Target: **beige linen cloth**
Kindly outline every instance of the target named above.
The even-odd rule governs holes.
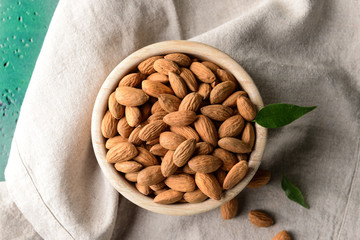
[[[271,239],[279,230],[287,229],[295,239],[359,239],[360,232],[359,117],[360,95],[360,1],[317,0],[272,0],[172,1],[60,0],[36,65],[21,111],[6,172],[6,189],[1,185],[1,239],[165,239]],[[318,105],[316,110],[286,127],[269,131],[269,139],[261,167],[271,170],[273,176],[269,185],[257,190],[244,190],[239,196],[240,212],[238,217],[227,221],[222,220],[218,209],[195,216],[165,216],[141,209],[119,195],[108,183],[97,164],[91,145],[90,122],[93,105],[98,91],[108,74],[121,60],[134,51],[151,43],[174,39],[188,39],[209,44],[227,53],[242,65],[254,79],[266,104],[283,102],[309,106]],[[280,185],[282,173],[299,186],[311,208],[308,210],[286,198]],[[270,228],[259,229],[248,223],[247,214],[250,209],[265,210],[274,217],[276,224]]]

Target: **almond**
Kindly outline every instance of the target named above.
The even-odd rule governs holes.
[[[193,174],[197,173],[189,167],[187,163],[182,169],[183,172],[189,174],[193,175]]]
[[[218,84],[214,87],[210,93],[210,103],[213,104],[221,103],[235,90],[236,86],[233,82],[227,81],[228,82],[223,82]]]
[[[162,112],[156,112],[148,118],[148,121],[151,122],[159,120],[163,120],[164,116],[166,116],[168,113],[164,111],[160,111]]]
[[[159,144],[159,138],[155,138],[146,142],[146,145],[150,145],[151,147],[156,144]]]
[[[239,162],[240,161],[242,160],[247,161],[248,159],[248,155],[245,153],[240,153],[236,154],[236,156]]]
[[[165,59],[170,60],[174,62],[178,65],[181,66],[186,67],[190,66],[191,62],[191,60],[187,55],[180,53],[172,53],[170,54],[166,54],[168,55],[164,56]]]
[[[154,166],[150,166],[140,171],[137,177],[137,183],[140,185],[144,186],[148,186],[156,184],[160,182],[165,178],[162,174],[160,165],[156,165]]]
[[[137,107],[127,107],[129,106],[125,107],[125,116],[126,120],[129,125],[129,126],[134,127],[141,123],[142,118],[140,109]]]
[[[113,92],[109,97],[108,103],[108,107],[110,112],[114,118],[119,119],[123,117],[125,108],[120,104],[116,101],[115,94],[115,92]]]
[[[237,106],[239,113],[245,120],[250,121],[254,120],[256,116],[256,109],[255,105],[251,102],[249,98],[243,96],[239,96],[237,99]]]
[[[213,90],[220,82],[221,84],[221,81],[217,79],[215,81],[210,84]]]
[[[184,81],[189,89],[192,91],[197,91],[198,89],[198,84],[196,79],[193,73],[189,69],[185,68],[181,68],[181,71],[180,76]]]
[[[196,118],[196,113],[191,111],[178,111],[167,114],[163,119],[163,121],[167,124],[171,126],[187,126],[194,122]]]
[[[160,101],[156,101],[152,106],[151,109],[151,114],[155,114],[157,112],[163,112],[166,110],[162,109],[162,108],[159,102]]]
[[[215,173],[217,179],[220,185],[222,186],[226,176],[226,172],[224,170],[220,169],[218,169]]]
[[[229,82],[227,81],[234,83],[234,84],[238,84],[237,80],[235,78],[232,74],[225,70],[221,69],[217,69],[216,74],[219,79],[223,82]]]
[[[106,138],[111,138],[115,136],[117,132],[116,129],[118,122],[118,120],[111,115],[110,111],[107,111],[104,116],[101,123],[101,129],[102,135]]]
[[[202,102],[203,98],[201,95],[195,92],[192,92],[185,96],[181,102],[179,107],[179,111],[190,111],[197,112]]]
[[[211,198],[216,200],[220,200],[221,198],[222,190],[217,180],[213,174],[206,174],[197,172],[195,175],[195,180],[196,184],[201,191],[206,195]]]
[[[197,172],[204,173],[210,173],[215,171],[222,165],[222,161],[217,157],[210,155],[198,155],[193,157],[189,160],[188,164],[191,169]]]
[[[249,144],[251,150],[253,148],[255,141],[255,133],[253,125],[251,123],[247,123],[245,126],[244,131],[243,129],[242,140],[243,142]]]
[[[154,62],[154,69],[158,72],[162,74],[168,75],[169,72],[173,72],[179,74],[180,74],[180,69],[178,65],[174,62],[170,60],[164,59],[159,59]]]
[[[155,81],[148,80],[144,80],[143,82],[142,80],[142,90],[147,94],[150,96],[158,98],[157,97],[161,94],[174,94],[173,90],[165,85],[159,82]]]
[[[160,193],[154,198],[154,202],[156,203],[163,204],[169,204],[177,202],[183,198],[184,193],[170,189],[171,190],[167,190]]]
[[[123,86],[130,87],[136,87],[140,84],[143,79],[143,75],[140,73],[131,73],[126,75],[120,80],[120,81],[118,85],[120,87],[125,87]]]
[[[153,192],[152,191],[149,186],[144,186],[140,185],[137,183],[135,183],[135,187],[136,187],[138,191],[144,195],[149,195]]]
[[[147,80],[156,81],[162,83],[168,83],[169,80],[167,75],[159,73],[153,73],[147,77]]]
[[[165,156],[166,152],[167,154],[168,149],[163,148],[160,144],[155,144],[155,145],[151,147],[149,151],[154,155],[159,156]]]
[[[135,145],[139,145],[143,142],[142,141],[139,137],[139,134],[142,128],[141,127],[138,127],[134,128],[134,129],[129,136],[128,141],[133,144]]]
[[[127,173],[124,175],[125,179],[131,182],[137,182],[137,178],[138,172],[135,172],[131,173]]]
[[[169,81],[172,88],[176,96],[182,99],[183,98],[187,95],[187,88],[185,83],[183,79],[177,74],[173,72],[169,72],[168,77],[169,75]]]
[[[218,145],[217,144],[218,136],[217,131],[212,121],[207,117],[203,115],[198,115],[198,116],[195,122],[194,121],[194,126],[199,135],[202,140],[211,144],[214,146]]]
[[[216,121],[224,121],[229,118],[232,114],[232,109],[228,107],[218,104],[213,104],[215,105],[210,105],[202,107],[200,110],[202,114]]]
[[[176,149],[182,142],[186,140],[183,136],[176,134],[172,132],[166,131],[167,132],[162,132],[160,135],[159,142],[160,140],[160,145],[165,148],[171,150],[176,150]]]
[[[258,227],[268,227],[274,224],[274,222],[272,218],[267,214],[263,212],[254,210],[253,210],[249,212],[248,217],[250,222],[254,225]]]
[[[212,155],[218,157],[223,163],[221,167],[222,170],[228,171],[238,162],[236,156],[233,154],[221,148],[218,148],[213,151]]]
[[[203,193],[200,189],[197,189],[197,190],[190,192],[186,192],[183,197],[184,198],[186,202],[193,203],[198,203],[202,202],[208,198],[208,196]]]
[[[134,107],[142,105],[149,100],[149,97],[143,90],[131,87],[118,87],[116,90],[115,95],[117,102],[122,105],[129,107]]]
[[[191,157],[193,154],[195,150],[196,140],[194,139],[188,139],[180,144],[176,149],[173,156],[173,161],[176,166],[180,167],[184,166]]]
[[[112,163],[114,163],[126,161],[131,159],[137,156],[138,152],[136,148],[133,144],[125,142],[121,143],[120,143],[113,147],[107,152],[106,157],[107,162]]]
[[[250,145],[236,138],[230,137],[224,137],[226,138],[222,138],[218,141],[218,145],[222,148],[231,152],[236,153],[247,153],[251,152]]]
[[[114,136],[116,137],[109,138],[106,142],[105,147],[108,149],[110,149],[119,143],[123,142],[127,142],[129,140],[121,136]]]
[[[270,171],[266,170],[258,170],[252,179],[246,187],[256,189],[254,188],[259,188],[265,185],[270,181],[271,175]]]
[[[199,80],[206,83],[211,83],[215,81],[216,79],[215,75],[214,74],[211,70],[201,63],[199,62],[193,62],[190,66],[190,70],[194,73]]]
[[[168,177],[176,172],[178,168],[174,163],[173,160],[174,151],[167,151],[167,152],[162,160],[161,165],[161,171],[163,175],[163,176]]]
[[[203,61],[202,64],[209,68],[213,73],[216,73],[217,69],[219,69],[219,66],[218,66],[212,62],[208,61]]]
[[[164,58],[161,56],[154,56],[145,60],[138,65],[138,68],[141,73],[147,75],[151,74],[155,72],[154,66],[154,62],[159,59]]]
[[[160,182],[160,183],[153,185],[150,186],[150,187],[153,191],[157,191],[162,189],[166,186],[164,182]]]
[[[284,230],[280,232],[275,235],[275,237],[271,240],[291,240],[291,238],[288,232]]]
[[[125,173],[137,172],[138,171],[141,169],[142,169],[142,165],[139,163],[135,161],[127,161],[123,162],[115,163],[115,165],[114,166],[117,171]]]
[[[214,148],[213,145],[207,142],[200,142],[196,143],[194,155],[207,155],[213,152]]]
[[[238,210],[238,201],[237,197],[236,197],[222,205],[220,211],[221,209],[221,212],[222,218],[226,220],[234,218],[237,214]]]
[[[120,119],[117,125],[117,131],[122,137],[127,138],[128,138],[131,133],[132,132],[134,128],[130,126],[127,122],[125,117],[124,117]]]
[[[201,95],[205,101],[208,97],[209,99],[210,93],[212,89],[210,85],[206,83],[202,83],[199,85],[199,89],[197,93]]]
[[[155,197],[156,196],[163,192],[167,191],[168,190],[170,189],[164,188],[156,191],[154,191],[154,193]]]
[[[175,126],[171,126],[170,129],[170,131],[182,136],[186,138],[187,139],[195,139],[196,142],[199,142],[200,140],[200,138],[198,134],[192,127],[188,126],[177,127]]]
[[[166,129],[167,125],[161,120],[157,120],[151,122],[142,128],[140,132],[139,133],[139,138],[144,141],[148,141],[159,137],[161,132],[162,132]]]
[[[158,165],[159,163],[157,159],[151,152],[146,149],[142,147],[137,147],[138,154],[136,157],[132,158],[137,162],[141,164],[146,167],[152,166],[154,165]]]
[[[178,111],[181,100],[177,97],[173,95],[169,94],[160,94],[158,98],[158,101],[162,109],[163,109],[167,112],[173,112]]]
[[[236,115],[232,116],[223,122],[220,126],[218,131],[219,135],[220,138],[229,137],[234,137],[239,135],[243,131],[245,123],[243,119],[240,115]]]
[[[140,106],[141,118],[142,116],[141,121],[142,122],[146,121],[151,114],[151,108],[152,106],[150,102],[145,103],[144,105]]]
[[[232,107],[236,107],[237,105],[237,99],[239,96],[243,96],[247,97],[247,93],[244,91],[237,91],[233,93],[228,97],[224,100],[222,104],[225,106]]]
[[[230,189],[232,188],[240,182],[245,176],[248,170],[248,165],[246,161],[240,161],[240,162],[233,166],[227,174],[223,184],[223,188],[226,189]]]
[[[172,175],[170,176],[164,181],[167,186],[171,189],[181,192],[190,192],[194,191],[196,186],[195,183],[194,178],[187,174],[175,174],[177,175]]]

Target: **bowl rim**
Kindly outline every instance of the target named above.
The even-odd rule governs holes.
[[[131,71],[135,69],[138,64],[147,58],[157,55],[164,55],[170,53],[179,52],[192,55],[206,61],[207,60],[213,62],[222,68],[232,73],[238,81],[243,89],[248,93],[249,97],[259,110],[263,107],[263,102],[259,92],[254,82],[245,70],[233,59],[228,55],[221,51],[213,47],[203,43],[183,40],[174,40],[155,43],[144,47],[136,51],[125,58],[115,67],[105,80],[100,89],[96,98],[92,114],[91,127],[91,135],[94,152],[99,165],[105,177],[116,190],[123,196],[135,204],[150,211],[163,214],[174,215],[189,215],[202,213],[216,208],[235,197],[245,188],[256,172],[259,167],[265,147],[267,138],[267,129],[255,123],[256,138],[254,147],[249,158],[249,170],[245,177],[232,189],[224,191],[220,200],[209,199],[200,203],[182,203],[166,205],[154,203],[150,197],[143,195],[139,192],[122,176],[116,171],[112,164],[108,163],[105,158],[106,153],[105,140],[101,133],[101,121],[107,108],[108,98],[115,89],[120,79]]]

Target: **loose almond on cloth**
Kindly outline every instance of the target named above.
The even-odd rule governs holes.
[[[237,214],[238,210],[238,201],[237,197],[236,197],[222,205],[220,209],[221,211],[222,218],[226,220],[234,218]]]
[[[284,230],[276,234],[272,240],[291,240],[291,238],[288,232]]]
[[[274,224],[274,220],[267,214],[263,212],[259,211],[257,211],[253,210],[249,212],[248,217],[249,221],[254,225],[258,227],[268,227]]]

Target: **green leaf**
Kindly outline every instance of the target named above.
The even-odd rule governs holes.
[[[260,125],[266,128],[276,128],[284,126],[292,122],[297,119],[316,108],[316,106],[309,107],[305,107],[289,104],[278,103],[276,104],[271,104],[266,106],[259,111],[254,121]]]
[[[307,203],[305,201],[300,189],[293,184],[284,176],[283,176],[281,184],[282,188],[285,192],[286,196],[291,200],[299,204],[305,208],[309,209],[309,207]]]

